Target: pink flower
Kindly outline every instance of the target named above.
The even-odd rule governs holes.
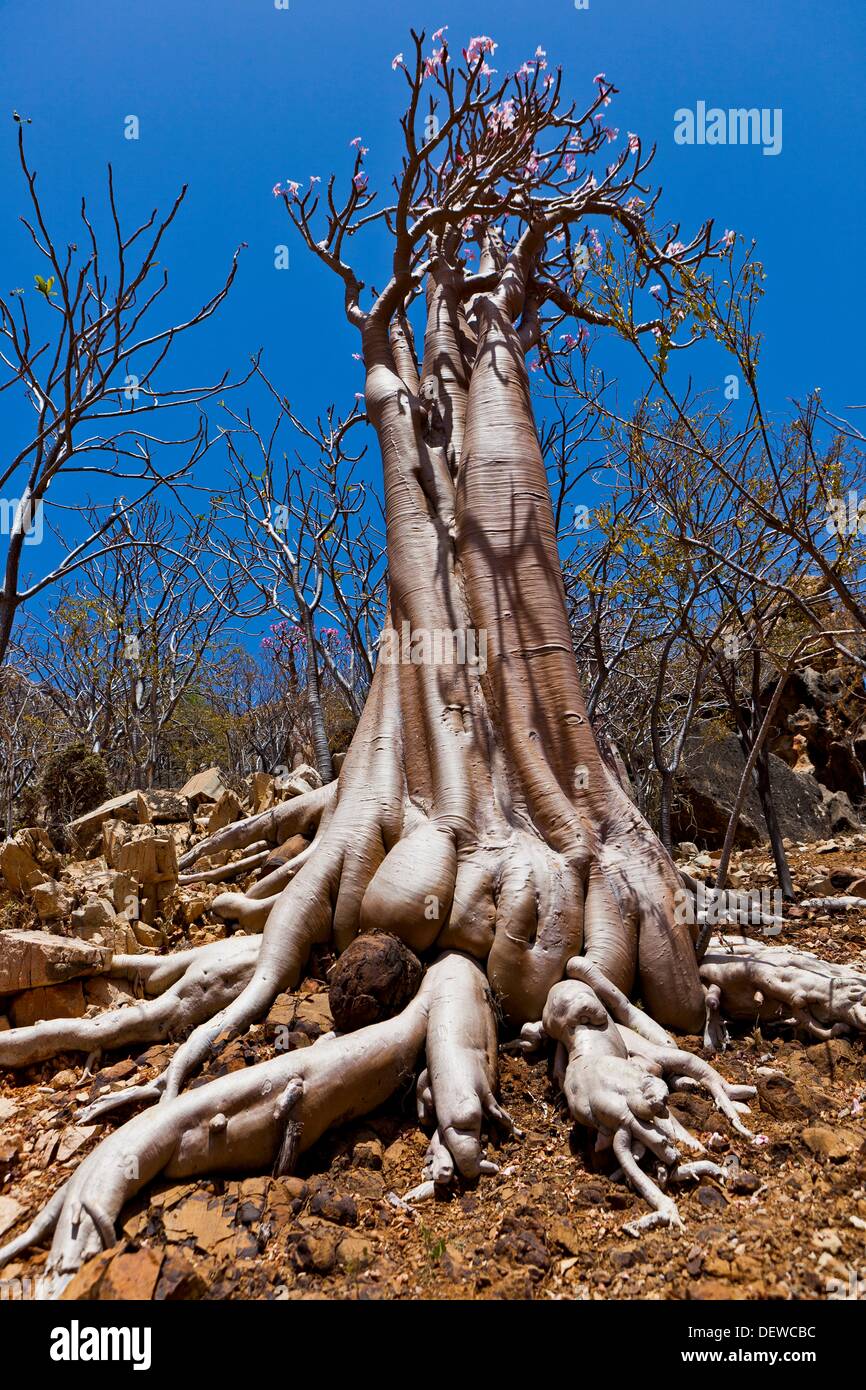
[[[600,256],[603,254],[603,246],[597,229],[593,228],[589,232],[589,240],[594,253]]]
[[[660,283],[649,287],[648,293],[658,300],[663,299],[663,289]]]
[[[727,228],[722,239],[723,243],[726,248],[730,248],[734,244],[736,237],[736,232]]]
[[[564,333],[560,335],[566,349],[567,350],[571,350],[578,346],[578,339],[569,333]]]
[[[526,60],[516,72],[514,76],[518,79],[531,77],[535,71],[535,67],[533,63]]]
[[[575,176],[576,170],[576,161],[574,155],[569,154],[565,156],[564,165],[566,173],[570,178]]]
[[[446,51],[444,48],[434,50],[431,56],[425,59],[424,74],[425,78],[431,77],[439,66],[445,61]]]
[[[666,248],[666,254],[671,257],[677,257],[683,254],[685,247],[681,242],[676,241],[669,244]]]
[[[392,70],[396,70],[397,66],[402,66],[404,61],[404,54],[401,52],[396,54],[391,63]]]
[[[615,141],[618,135],[618,129],[609,127],[604,129],[604,133],[609,143],[611,143]]]
[[[273,186],[272,192],[274,197],[281,196],[283,190],[280,183],[278,183]]]
[[[289,196],[293,198],[297,198],[298,191],[300,187],[300,183],[293,181],[288,181],[286,187],[286,191]]]
[[[471,38],[468,48],[464,52],[464,56],[469,64],[473,66],[484,53],[493,53],[498,45],[488,36],[482,35]]]
[[[362,361],[362,355],[355,351],[352,355],[353,359],[357,361]]]
[[[601,72],[594,77],[593,81],[597,84],[602,85],[606,80],[605,74]]]
[[[448,42],[444,40],[444,36],[449,26],[446,24],[432,34],[432,42],[435,44],[441,42]]]
[[[361,193],[366,190],[368,182],[367,174],[362,171],[356,174],[353,178],[353,183],[356,190]]]
[[[352,139],[349,143],[351,147],[357,147],[361,145],[363,136],[359,136]]]
[[[540,45],[536,49],[534,56],[539,68],[543,69],[547,67],[547,55],[545,50]]]
[[[634,153],[638,152],[640,145],[639,137],[635,134],[631,132],[628,132],[628,148],[630,152]]]

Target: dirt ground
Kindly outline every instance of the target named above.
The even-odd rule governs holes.
[[[627,1236],[622,1225],[647,1209],[639,1199],[595,1168],[589,1137],[572,1126],[548,1076],[547,1064],[502,1052],[501,1097],[520,1131],[494,1155],[501,1170],[472,1189],[407,1210],[398,1198],[419,1182],[426,1139],[415,1124],[412,1093],[394,1099],[382,1112],[322,1140],[293,1178],[248,1177],[151,1188],[125,1212],[118,1246],[84,1266],[65,1297],[256,1299],[350,1298],[455,1299],[818,1299],[866,1295],[866,1060],[862,1041],[818,1042],[740,1029],[717,1065],[728,1079],[759,1085],[749,1124],[758,1132],[754,1143],[736,1134],[703,1096],[679,1095],[675,1112],[735,1174],[724,1188],[711,1179],[682,1189],[678,1198],[685,1229]],[[67,1055],[23,1073],[0,1073],[0,1229],[20,1230],[99,1138],[100,1130],[76,1126],[76,1109],[99,1093],[157,1075],[173,1049],[169,1046],[102,1057],[102,1069],[87,1075],[83,1057]],[[324,961],[297,997],[282,996],[269,1021],[221,1052],[211,1075],[271,1056],[277,1028],[288,1027],[291,1045],[304,1045],[327,1015]],[[866,968],[866,913],[788,909],[780,941]],[[834,892],[831,875],[848,867],[866,872],[866,836],[790,852],[800,897]],[[736,855],[739,883],[760,888],[774,881],[765,849]],[[47,1255],[43,1250],[1,1272],[4,1281],[38,1277]],[[688,1038],[682,1045],[700,1052],[700,1039]]]

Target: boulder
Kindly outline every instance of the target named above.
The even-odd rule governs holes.
[[[252,775],[250,782],[250,796],[253,814],[258,814],[272,807],[276,800],[274,782],[274,776],[261,770]]]
[[[161,789],[151,789],[141,793],[148,807],[150,822],[154,824],[175,824],[188,821],[188,804],[186,798],[179,792]]]
[[[710,846],[721,845],[742,774],[744,759],[738,739],[732,734],[719,735],[699,730],[687,740],[676,785],[677,798],[672,817],[673,839],[695,841]],[[824,838],[830,833],[831,824],[822,789],[816,780],[808,774],[795,773],[779,758],[771,754],[769,759],[771,783],[782,834],[800,842]],[[752,847],[767,839],[767,832],[756,788],[753,784],[748,789],[736,836],[737,847]]]
[[[74,843],[82,853],[98,841],[99,832],[108,820],[121,821],[132,824],[148,824],[150,819],[150,811],[144,795],[140,791],[136,790],[108,800],[92,810],[70,822],[68,829]]]
[[[103,848],[106,860],[110,867],[128,875],[143,887],[156,884],[177,882],[178,870],[175,844],[171,835],[151,825],[131,826],[122,821],[110,820],[103,825]]]
[[[16,893],[23,894],[51,876],[58,870],[60,860],[46,832],[38,827],[30,827],[19,831],[0,845],[0,872],[7,886]]]
[[[81,979],[58,985],[46,986],[29,989],[13,998],[9,1007],[9,1016],[13,1027],[26,1027],[43,1020],[55,1018],[79,1018],[85,1015],[87,1006]]]
[[[308,764],[301,764],[289,773],[278,778],[275,784],[281,799],[288,799],[319,788],[323,785],[321,776],[315,768]]]
[[[217,802],[225,789],[222,771],[217,767],[211,767],[192,776],[180,791],[179,796],[184,799],[190,809],[195,809],[203,803],[213,803]]]
[[[41,922],[55,922],[67,916],[72,908],[72,898],[64,886],[53,878],[49,878],[32,888],[32,900]]]
[[[13,994],[43,986],[59,984],[72,979],[99,974],[108,970],[111,960],[111,951],[102,946],[72,938],[66,938],[40,931],[25,931],[11,930],[0,933],[0,995]]]
[[[211,835],[236,821],[244,818],[246,813],[237,795],[232,790],[224,790],[214,804],[207,823],[206,834]]]

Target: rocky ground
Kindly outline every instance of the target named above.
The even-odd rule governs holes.
[[[710,1179],[684,1190],[678,1200],[686,1229],[628,1237],[622,1225],[645,1210],[639,1199],[595,1168],[587,1136],[573,1128],[547,1074],[547,1065],[504,1051],[501,1060],[501,1097],[521,1131],[497,1153],[500,1171],[471,1190],[409,1209],[400,1197],[419,1182],[426,1139],[416,1125],[412,1092],[394,1099],[384,1111],[323,1140],[293,1178],[243,1177],[153,1188],[125,1213],[118,1246],[86,1265],[63,1295],[68,1298],[245,1299],[358,1298],[806,1299],[866,1295],[866,1058],[861,1041],[815,1042],[740,1030],[718,1065],[727,1078],[759,1085],[750,1125],[759,1133],[754,1143],[735,1134],[706,1098],[681,1094],[676,1113],[732,1173],[725,1188]],[[76,1124],[78,1108],[106,1090],[153,1078],[171,1056],[171,1045],[105,1056],[88,1073],[83,1057],[68,1055],[20,1073],[0,1072],[0,1236],[19,1230],[99,1139],[100,1130]],[[266,1022],[221,1052],[211,1075],[271,1056],[276,1045],[305,1046],[329,1026],[326,978],[331,960],[322,956],[301,992],[280,997]],[[866,968],[866,912],[789,908],[779,941]],[[866,874],[866,835],[850,835],[789,850],[800,899],[839,894]],[[733,881],[751,889],[773,884],[772,865],[761,848],[736,855]],[[35,1279],[46,1261],[44,1251],[3,1270],[0,1280]],[[171,945],[207,940],[208,927],[173,928]],[[711,875],[712,859],[691,854],[691,871]],[[699,1038],[683,1044],[699,1052]]]

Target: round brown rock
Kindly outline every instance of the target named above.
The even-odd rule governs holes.
[[[347,1032],[382,1021],[399,1013],[416,993],[421,980],[422,968],[418,958],[398,937],[385,932],[375,931],[359,935],[339,958],[331,976],[329,991],[329,1002],[336,1029]]]

